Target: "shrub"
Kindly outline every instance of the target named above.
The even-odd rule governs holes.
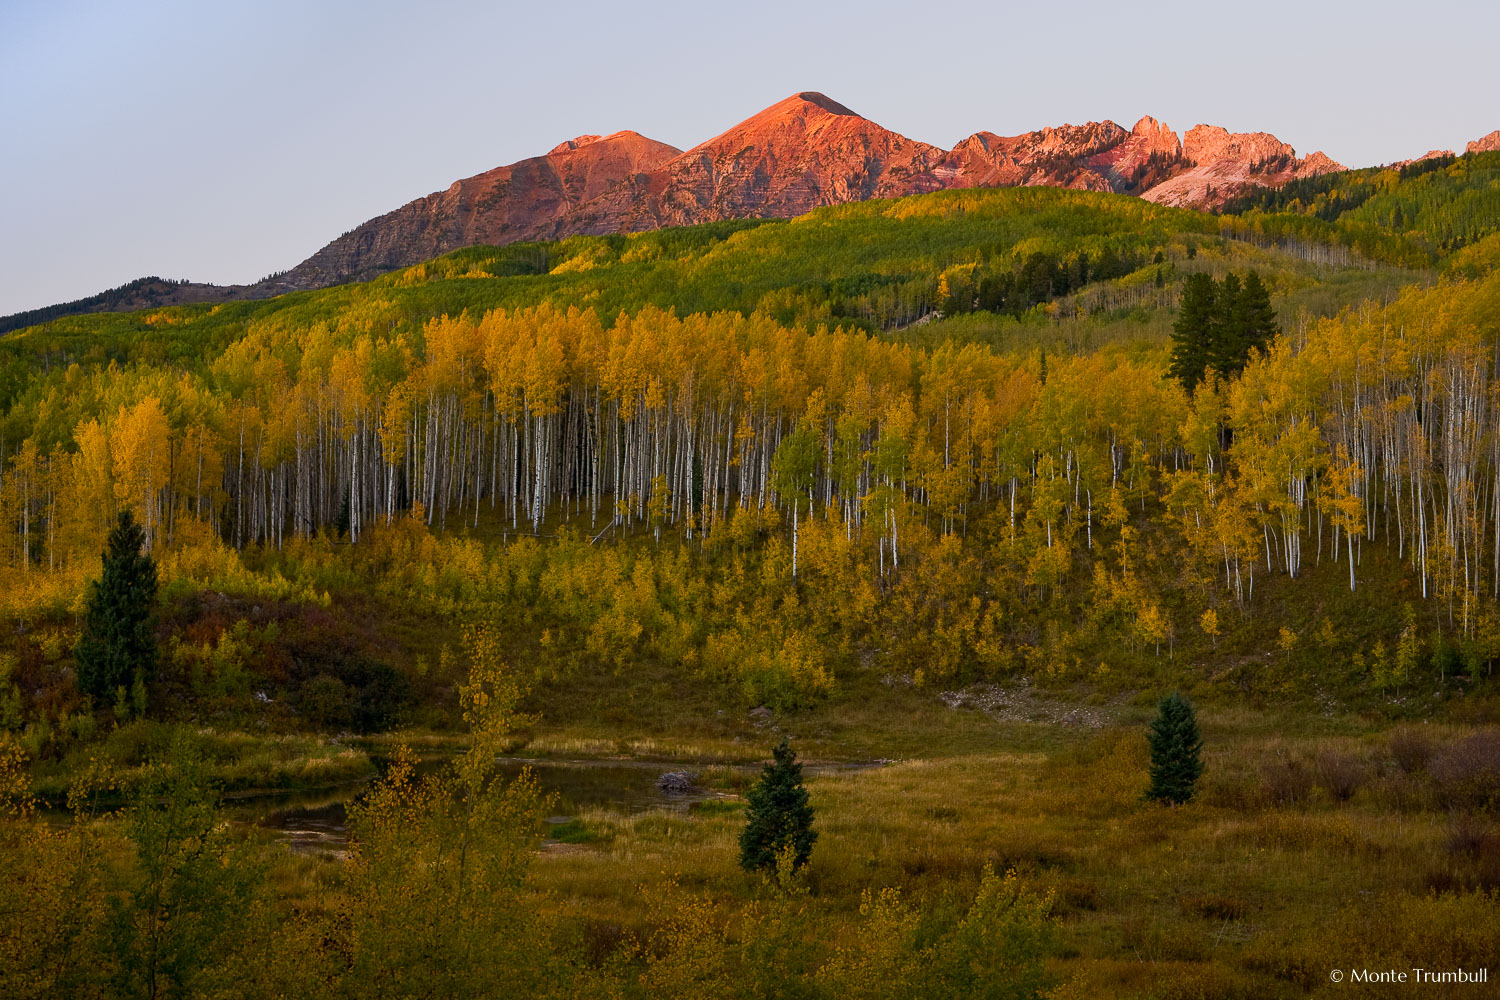
[[[1424,770],[1433,754],[1433,744],[1430,738],[1419,730],[1410,726],[1403,726],[1393,732],[1390,738],[1390,751],[1398,767],[1406,774],[1412,774]]]
[[[1283,754],[1276,759],[1262,764],[1260,768],[1262,791],[1267,801],[1276,806],[1294,806],[1305,800],[1312,786],[1312,777],[1304,763],[1300,760]]]
[[[1450,808],[1467,808],[1489,810],[1500,808],[1500,730],[1488,729],[1477,731],[1444,749],[1433,757],[1428,768],[1442,804]]]
[[[348,724],[350,713],[348,701],[348,690],[345,684],[337,678],[325,673],[317,675],[302,686],[299,697],[303,714],[315,726],[324,730],[341,728]]]
[[[1491,824],[1471,814],[1457,813],[1449,817],[1445,847],[1450,854],[1477,857],[1496,849],[1500,849],[1500,840]]]
[[[1319,755],[1315,768],[1317,782],[1335,801],[1347,802],[1365,783],[1370,772],[1364,760],[1355,755],[1329,750]]]

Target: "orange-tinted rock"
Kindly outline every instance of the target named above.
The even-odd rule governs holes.
[[[792,217],[824,205],[903,195],[946,186],[925,176],[947,153],[883,128],[819,93],[803,92],[781,101],[723,133],[647,171],[628,178],[555,219],[550,234],[626,232],[744,217]]]
[[[1481,138],[1468,143],[1466,147],[1466,153],[1475,153],[1500,151],[1500,130],[1496,130]]]
[[[1267,133],[1231,133],[1221,127],[1199,124],[1187,133],[1183,142],[1184,168],[1143,193],[1142,197],[1155,203],[1186,207],[1212,207],[1221,205],[1252,188],[1281,186],[1291,180],[1346,169],[1322,153],[1317,151],[1304,159],[1298,159],[1293,148]]]

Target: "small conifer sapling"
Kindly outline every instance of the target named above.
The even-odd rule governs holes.
[[[794,870],[806,864],[817,834],[812,828],[814,814],[801,775],[801,766],[786,738],[773,751],[773,762],[764,767],[760,780],[748,793],[747,823],[740,839],[742,867],[750,871],[776,868],[778,854],[790,849]]]
[[[1148,737],[1151,761],[1150,772],[1151,784],[1147,798],[1174,804],[1184,803],[1191,799],[1203,768],[1201,757],[1202,741],[1192,705],[1179,693],[1175,692],[1160,701],[1157,717],[1151,725]]]

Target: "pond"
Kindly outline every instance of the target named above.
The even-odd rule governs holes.
[[[554,825],[564,823],[583,809],[602,807],[632,813],[661,808],[686,810],[694,803],[722,796],[694,782],[687,791],[671,792],[660,789],[657,783],[663,773],[694,769],[679,762],[629,760],[543,760],[507,757],[500,762],[500,771],[510,780],[529,767],[543,792],[556,795],[548,821]],[[340,853],[348,847],[347,804],[363,793],[368,785],[363,783],[310,792],[284,793],[232,799],[224,804],[231,820],[272,831],[273,836],[294,851],[309,853]],[[419,763],[419,770],[432,770],[443,762],[440,758]],[[756,764],[733,768],[752,776],[760,769]]]

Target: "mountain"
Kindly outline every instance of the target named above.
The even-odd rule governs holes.
[[[948,156],[945,150],[891,132],[821,94],[806,92],[787,98],[649,172],[633,176],[558,220],[552,236],[625,232],[746,217],[793,217],[823,205],[899,196],[942,188],[944,184],[930,177],[930,169]]]
[[[1016,136],[977,132],[947,150],[894,133],[817,92],[801,91],[685,152],[632,131],[576,137],[541,155],[478,174],[363,223],[291,269],[247,287],[182,286],[175,303],[213,298],[256,298],[366,279],[464,247],[637,231],[737,218],[792,217],[823,205],[902,196],[949,188],[1050,186],[1129,194],[1172,206],[1212,208],[1255,189],[1345,169],[1319,152],[1300,159],[1291,147],[1266,133],[1231,133],[1221,127],[1199,124],[1182,137],[1154,118],[1143,117],[1129,130],[1109,121],[1046,128]],[[1500,141],[1500,132],[1479,142]]]
[[[546,237],[558,230],[557,220],[630,177],[656,168],[682,151],[628,130],[607,136],[585,135],[559,144],[543,156],[530,158],[455,182],[450,187],[371,220],[346,233],[291,270],[261,282],[256,290],[265,294],[319,287],[365,279],[469,245],[502,244]]]
[[[359,226],[288,272],[262,284],[258,291],[273,293],[363,279],[464,246],[646,230],[747,217],[794,217],[820,206],[961,187],[1040,185],[1126,193],[1177,206],[1213,207],[1248,189],[1344,168],[1319,153],[1299,160],[1292,148],[1266,133],[1234,134],[1216,126],[1198,125],[1184,139],[1154,118],[1144,117],[1129,131],[1112,122],[1065,125],[1006,138],[980,131],[947,150],[894,133],[820,93],[801,91],[685,152],[631,132],[572,140],[541,156],[477,175]]]

